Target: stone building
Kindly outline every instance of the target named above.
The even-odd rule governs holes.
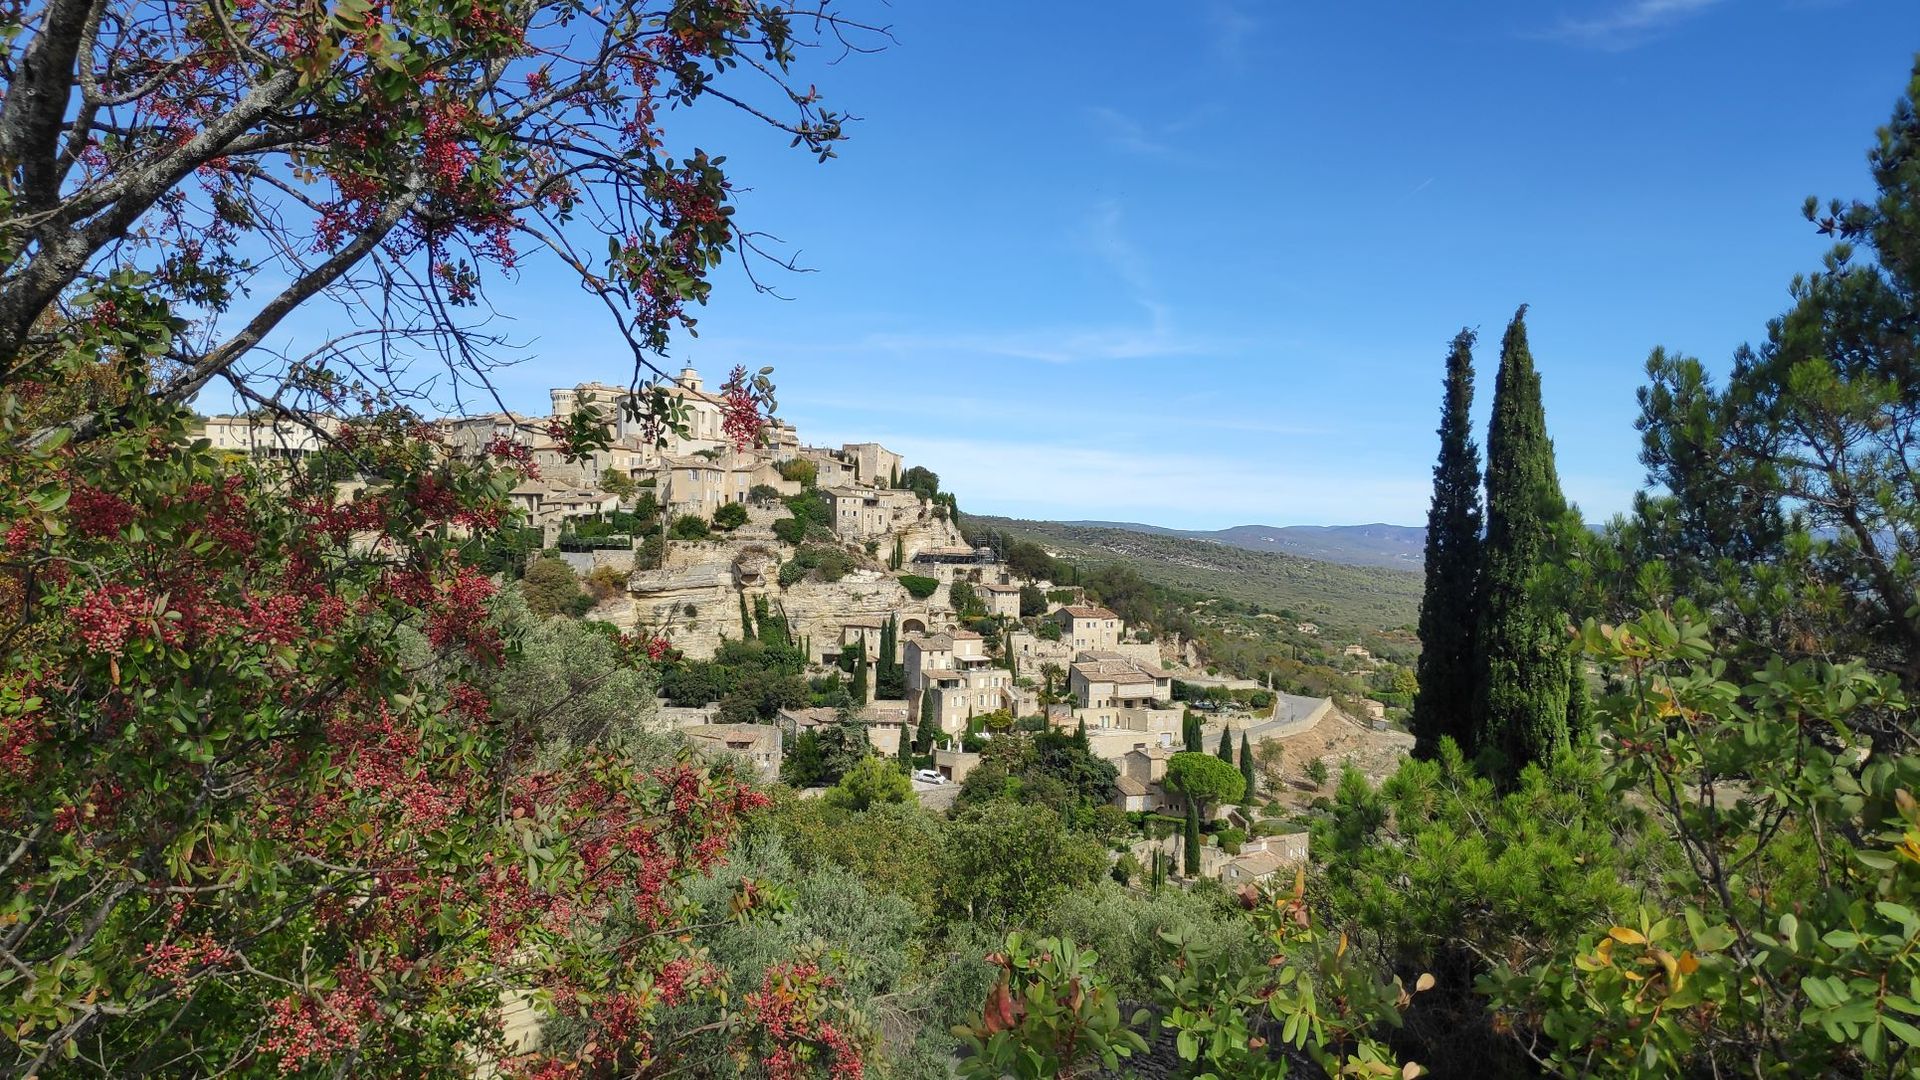
[[[976,587],[976,593],[985,606],[988,614],[1015,619],[1020,618],[1020,587],[1016,585],[995,583],[982,583]]]
[[[923,692],[928,695],[942,730],[950,734],[964,730],[970,717],[1001,709],[1014,709],[1019,701],[1012,673],[1000,667],[985,653],[983,639],[972,631],[956,630],[950,632],[905,636],[904,645],[908,701],[919,701]]]
[[[763,781],[771,782],[778,779],[783,757],[783,733],[776,724],[702,724],[679,729],[694,748],[714,753],[731,753],[743,759]]]
[[[1124,624],[1116,614],[1103,606],[1070,605],[1060,609],[1054,616],[1062,628],[1062,640],[1070,644],[1075,652],[1094,650],[1112,650],[1118,645],[1125,630]]]

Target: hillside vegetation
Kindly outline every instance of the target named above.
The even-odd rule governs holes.
[[[1038,543],[1060,557],[1083,563],[1120,565],[1157,584],[1176,589],[1234,600],[1321,624],[1326,630],[1355,635],[1410,626],[1417,618],[1422,582],[1416,573],[1319,561],[1276,552],[1252,551],[1182,536],[1138,532],[1114,527],[968,515],[968,531],[989,531]]]
[[[1386,567],[1417,573],[1423,570],[1425,527],[1384,524],[1305,526],[1240,525],[1218,530],[1184,530],[1137,523],[1090,520],[1064,523],[1069,525],[1115,529],[1204,541],[1261,552],[1279,552],[1303,558],[1350,565]]]

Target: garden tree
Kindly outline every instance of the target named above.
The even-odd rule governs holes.
[[[1255,763],[1249,744],[1248,735],[1243,731],[1240,743],[1238,764],[1244,783],[1242,801],[1250,806],[1255,800],[1257,788],[1255,781]]]
[[[943,732],[939,720],[936,702],[929,687],[923,687],[919,700],[918,727],[915,742],[919,752],[929,754],[937,747]]]
[[[757,634],[754,621],[748,606],[746,593],[742,591],[738,594],[739,606],[739,612],[742,629],[742,640],[751,640],[756,638]]]
[[[680,884],[718,859],[751,792],[688,765],[643,769],[616,749],[579,750],[555,766],[535,762],[528,719],[502,722],[479,686],[511,647],[485,610],[492,584],[460,558],[507,516],[506,490],[525,473],[452,461],[405,403],[430,378],[453,406],[481,397],[496,353],[480,290],[495,273],[542,262],[574,272],[634,348],[635,420],[672,428],[656,360],[724,253],[756,247],[732,222],[726,179],[711,155],[675,157],[662,106],[731,101],[824,154],[840,125],[785,80],[803,42],[781,7],[751,2],[573,3],[161,5],[53,0],[0,13],[7,62],[0,64],[0,455],[6,641],[0,664],[0,825],[8,844],[0,1072],[447,1075],[485,1068],[526,1075],[558,1063],[501,1060],[498,1001],[508,992],[575,1015],[590,1033],[589,1070],[631,1073],[676,1050],[648,1037],[663,985],[696,959],[679,945]],[[299,422],[314,408],[333,418],[320,434],[384,484],[342,504],[328,477],[240,462],[194,448],[182,405],[218,379],[248,404]],[[771,385],[739,370],[726,386],[728,435],[751,442]],[[292,312],[319,302],[355,331],[279,353]],[[786,1028],[781,1049],[825,1068],[855,1068],[858,1046]],[[745,1046],[761,1046],[775,1020],[732,993],[727,1019]],[[603,418],[584,412],[552,435],[568,451],[605,439]],[[431,679],[398,659],[413,626],[438,656]],[[74,381],[105,388],[57,409],[35,404]],[[668,641],[629,639],[632,664],[667,655]],[[613,910],[638,918],[644,934],[602,933]],[[845,25],[829,11],[797,28],[839,37]],[[821,987],[797,980],[787,989],[810,1010]],[[494,450],[510,466],[525,452],[504,439]],[[718,1002],[718,983],[687,991]]]
[[[1182,861],[1182,875],[1191,878],[1199,877],[1201,862],[1201,835],[1199,802],[1195,799],[1187,799],[1183,832]]]
[[[1043,681],[1042,704],[1049,704],[1056,700],[1055,684],[1063,684],[1066,674],[1063,668],[1057,662],[1047,661],[1040,664],[1040,673]]]
[[[856,648],[852,681],[849,688],[849,695],[856,706],[865,706],[869,700],[869,692],[868,666],[864,638],[861,638]]]
[[[854,811],[863,811],[878,803],[903,803],[913,798],[913,787],[907,773],[897,763],[878,756],[865,756],[852,766],[824,796],[830,805]]]
[[[977,592],[971,583],[963,580],[956,580],[951,585],[949,591],[949,602],[955,613],[962,617],[978,616],[986,614],[984,604],[980,601]]]
[[[630,475],[613,470],[607,470],[601,474],[599,485],[601,489],[620,498],[624,503],[632,500],[638,492],[637,484]]]
[[[1920,67],[1867,155],[1876,191],[1869,200],[1805,207],[1822,234],[1839,238],[1817,271],[1794,278],[1789,310],[1768,323],[1762,343],[1737,349],[1723,387],[1715,387],[1698,361],[1656,349],[1648,362],[1649,384],[1640,393],[1643,462],[1660,494],[1644,493],[1616,536],[1618,577],[1603,613],[1615,617],[1640,606],[1675,604],[1709,615],[1738,664],[1764,668],[1768,657],[1857,655],[1881,670],[1897,673],[1909,692],[1920,687],[1920,485],[1914,358],[1920,351],[1920,122]],[[1913,735],[1884,717],[1863,717],[1881,746],[1906,748]]]
[[[578,618],[591,608],[592,600],[582,589],[576,573],[566,561],[556,553],[548,553],[529,563],[521,582],[521,589],[529,608],[535,615],[544,616],[564,615]]]
[[[1417,685],[1409,726],[1415,737],[1415,756],[1433,758],[1442,738],[1450,737],[1471,753],[1476,671],[1475,633],[1479,617],[1482,528],[1481,477],[1478,450],[1472,435],[1473,366],[1474,331],[1462,329],[1454,339],[1447,359],[1438,460],[1433,471],[1433,488],[1425,539],[1425,583],[1419,619],[1420,650]]]
[[[1286,782],[1284,768],[1286,757],[1284,744],[1276,739],[1264,739],[1254,750],[1254,759],[1259,776],[1269,791],[1276,793],[1282,790]]]
[[[1909,709],[1893,675],[1873,672],[1862,662],[1773,661],[1752,686],[1735,685],[1706,625],[1655,613],[1616,628],[1587,622],[1579,642],[1622,686],[1597,704],[1612,750],[1606,783],[1613,799],[1644,806],[1685,857],[1674,860],[1663,889],[1637,898],[1643,906],[1589,921],[1587,933],[1555,933],[1535,955],[1493,972],[1481,985],[1523,1039],[1544,1035],[1534,1052],[1544,1066],[1566,1075],[1588,1072],[1639,1078],[1693,1074],[1733,1060],[1757,1075],[1912,1075],[1920,1038],[1909,993],[1920,973],[1912,944],[1920,932],[1920,881],[1913,855],[1920,846],[1920,816],[1912,792],[1920,781],[1920,757],[1862,754],[1869,742],[1850,714]]]
[[[748,517],[746,506],[742,503],[726,503],[715,510],[712,519],[713,526],[724,531],[732,531],[747,523]]]
[[[939,492],[939,476],[922,466],[914,466],[904,472],[897,487],[902,487],[916,492],[923,501],[932,501]]]
[[[900,488],[901,474],[897,463],[891,468],[888,484],[887,486],[892,489]],[[898,543],[897,537],[895,542]]]
[[[675,540],[690,541],[705,540],[711,536],[711,528],[707,520],[696,515],[688,514],[674,519],[669,532],[670,537]]]
[[[1487,519],[1477,641],[1473,747],[1503,775],[1512,778],[1528,763],[1545,760],[1569,745],[1567,703],[1574,671],[1567,644],[1567,615],[1542,582],[1557,554],[1568,511],[1560,489],[1540,398],[1540,383],[1528,346],[1522,305],[1505,331],[1488,438]]]
[[[903,725],[897,748],[897,756],[899,764],[903,771],[911,772],[914,766],[913,753],[913,740],[909,729]]]
[[[905,564],[904,540],[901,536],[895,536],[892,553],[889,562],[889,568],[894,571],[899,571]]]
[[[1060,814],[1049,807],[996,800],[960,811],[946,829],[946,840],[936,857],[939,863],[938,900],[946,910],[965,913],[968,921],[998,933],[1031,923],[1063,896],[1092,885],[1106,872],[1107,858],[1099,843],[1069,831]]]
[[[1201,722],[1199,716],[1191,710],[1185,710],[1183,714],[1183,740],[1186,752],[1195,753],[1201,752],[1203,739]]]
[[[1036,585],[1026,584],[1021,586],[1019,594],[1019,613],[1021,618],[1035,618],[1045,614],[1048,606],[1045,592]]]
[[[1218,744],[1215,752],[1218,757],[1229,765],[1234,763],[1233,743],[1231,733],[1231,729],[1223,724]]]
[[[794,740],[783,761],[780,775],[782,782],[796,788],[821,787],[836,784],[856,765],[871,755],[872,747],[865,734],[864,726],[857,723],[835,723],[820,726],[801,732]]]
[[[1203,813],[1207,806],[1238,802],[1244,793],[1244,783],[1238,770],[1216,756],[1201,753],[1181,752],[1169,757],[1166,773],[1166,786],[1180,794],[1190,803],[1199,805]]]
[[[1089,749],[1089,744],[1084,716],[1077,723],[1074,737],[1075,745],[1083,751]]]

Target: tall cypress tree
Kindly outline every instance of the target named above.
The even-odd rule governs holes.
[[[1573,671],[1564,610],[1557,610],[1542,586],[1542,573],[1554,558],[1557,535],[1567,516],[1540,397],[1540,382],[1528,346],[1522,305],[1505,333],[1487,444],[1487,530],[1483,551],[1474,718],[1474,748],[1509,778],[1530,762],[1543,760],[1568,743],[1568,705]]]
[[[862,637],[856,656],[850,695],[855,706],[863,706],[868,703],[869,669],[864,641]]]
[[[1473,753],[1472,726],[1475,690],[1475,649],[1482,556],[1481,545],[1482,511],[1479,454],[1470,429],[1474,384],[1472,350],[1476,336],[1469,328],[1455,336],[1447,361],[1438,460],[1433,471],[1433,490],[1425,539],[1425,587],[1418,626],[1422,647],[1417,669],[1418,689],[1410,719],[1416,757],[1435,758],[1442,737],[1452,737],[1468,755]]]
[[[1197,800],[1189,798],[1187,802],[1187,813],[1184,834],[1183,859],[1183,874],[1191,879],[1199,876],[1200,856],[1200,821]]]
[[[929,689],[923,687],[920,702],[919,726],[917,736],[921,752],[931,754],[937,746],[942,732],[935,709],[935,702]]]
[[[1247,735],[1243,730],[1239,750],[1239,766],[1244,782],[1244,805],[1252,806],[1256,800],[1255,789],[1254,764]]]
[[[755,625],[749,609],[745,592],[743,590],[739,595],[740,616],[743,630],[743,641],[753,641],[757,636]]]
[[[1234,764],[1233,744],[1230,729],[1223,726],[1216,751],[1216,755],[1230,765]]]
[[[1197,716],[1188,710],[1183,717],[1183,738],[1186,752],[1203,752],[1201,725]]]

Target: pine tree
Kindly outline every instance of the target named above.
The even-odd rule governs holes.
[[[932,753],[936,746],[942,733],[936,712],[936,705],[930,689],[923,688],[920,700],[920,715],[917,739],[922,753]]]
[[[869,669],[863,637],[856,653],[850,696],[855,706],[863,706],[868,703]]]
[[[1555,609],[1541,586],[1541,574],[1553,560],[1556,537],[1567,516],[1540,397],[1540,381],[1527,345],[1523,305],[1505,332],[1487,444],[1487,529],[1483,552],[1474,718],[1474,748],[1508,778],[1529,763],[1543,760],[1568,743],[1568,702],[1573,672],[1564,611]]]
[[[1197,800],[1188,799],[1184,836],[1183,859],[1183,875],[1192,878],[1198,877],[1200,862],[1200,821]]]
[[[1219,744],[1216,749],[1216,755],[1230,765],[1234,764],[1233,744],[1230,729],[1223,726],[1220,736]]]
[[[1253,805],[1255,801],[1255,782],[1254,765],[1247,734],[1242,732],[1239,751],[1239,767],[1245,783],[1244,805]]]
[[[1410,719],[1415,755],[1429,760],[1437,756],[1440,739],[1451,736],[1469,756],[1475,751],[1472,741],[1476,662],[1475,648],[1482,563],[1481,537],[1482,513],[1479,454],[1470,430],[1474,384],[1472,350],[1476,336],[1469,328],[1455,336],[1447,361],[1438,461],[1435,466],[1425,545],[1425,588],[1418,627],[1422,645],[1417,671],[1417,692]]]

